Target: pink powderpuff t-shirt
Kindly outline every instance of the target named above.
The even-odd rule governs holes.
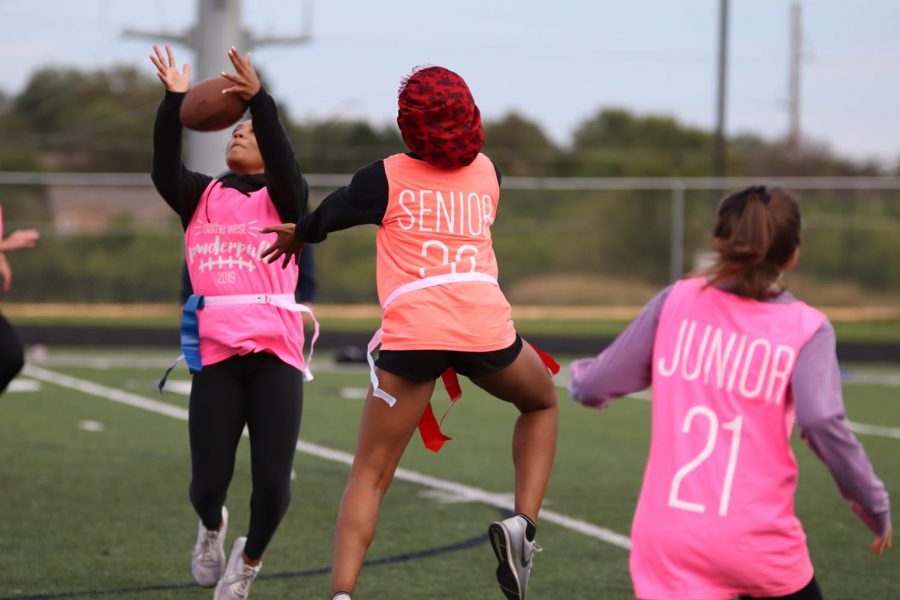
[[[282,223],[265,187],[248,195],[235,189],[223,187],[218,180],[213,180],[206,189],[186,231],[186,261],[195,295],[294,294],[300,270],[293,260],[284,270],[279,262],[268,264],[259,257],[275,238],[275,234],[259,234],[259,228]],[[270,352],[301,371],[306,367],[303,355],[304,331],[300,314],[266,304],[211,305],[197,312],[200,337],[200,351],[203,366],[216,363],[235,355],[243,355],[253,352]]]

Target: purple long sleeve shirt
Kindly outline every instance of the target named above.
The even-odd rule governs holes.
[[[878,479],[862,446],[850,430],[843,403],[834,329],[826,320],[799,352],[791,380],[796,422],[806,443],[828,468],[836,482],[841,493],[850,502],[854,513],[877,535],[885,534],[891,522],[889,497],[883,483]],[[613,399],[645,389],[651,384],[653,347],[661,311],[670,291],[670,287],[665,289],[649,302],[631,324],[598,357],[578,360],[570,365],[571,377],[568,391],[572,398],[588,406],[604,407]],[[797,301],[792,295],[786,292],[767,300],[778,304]]]

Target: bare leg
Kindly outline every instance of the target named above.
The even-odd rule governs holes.
[[[380,503],[390,484],[403,453],[431,397],[435,381],[416,382],[377,368],[380,387],[398,399],[394,407],[389,407],[382,399],[374,397],[370,389],[362,415],[354,460],[341,502],[335,533],[332,570],[332,594],[338,591],[353,592],[368,548],[374,536]]]
[[[514,404],[521,411],[514,428],[512,450],[515,473],[515,511],[524,514],[536,522],[548,483],[556,449],[558,410],[554,384],[548,371],[533,348],[525,342],[521,352],[514,362],[498,372],[472,379],[474,383],[496,397]]]

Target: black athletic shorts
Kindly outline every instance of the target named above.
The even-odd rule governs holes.
[[[451,367],[460,375],[472,378],[496,372],[508,366],[517,358],[523,347],[523,340],[517,335],[515,340],[509,347],[499,350],[484,352],[448,351],[438,350],[380,350],[375,364],[380,368],[402,377],[417,381],[431,381],[439,377],[446,369]]]

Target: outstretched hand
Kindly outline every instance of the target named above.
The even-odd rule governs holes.
[[[295,224],[291,223],[283,223],[275,226],[261,228],[260,233],[276,233],[277,237],[273,244],[266,249],[261,255],[261,259],[266,259],[266,262],[270,264],[283,257],[282,268],[287,268],[292,257],[298,265],[299,263],[299,258],[306,244],[295,237]]]
[[[34,247],[39,239],[41,235],[36,229],[27,229],[23,230],[15,230],[5,239],[0,242],[0,251],[8,251]]]
[[[234,93],[239,95],[243,100],[248,101],[251,99],[259,92],[261,85],[256,72],[250,61],[250,56],[249,52],[242,58],[238,51],[233,47],[228,51],[228,56],[235,70],[234,74],[228,73],[223,71],[220,75],[235,84],[234,86],[224,89],[222,93]]]
[[[878,555],[881,556],[884,552],[886,550],[892,547],[892,528],[889,524],[886,534],[882,535],[876,536],[871,545],[871,549]]]
[[[150,55],[150,59],[158,70],[157,75],[165,86],[167,91],[180,93],[187,92],[190,86],[190,68],[189,64],[183,64],[183,72],[179,73],[172,49],[169,45],[165,46],[167,57],[164,57],[159,47],[155,44],[152,46],[155,53]]]

